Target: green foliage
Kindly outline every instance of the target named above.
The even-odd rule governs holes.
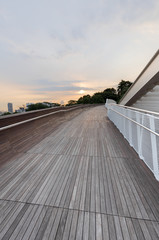
[[[10,115],[12,113],[8,112],[4,112],[2,115],[2,116],[6,115]]]
[[[117,89],[118,97],[118,101],[121,99],[130,87],[132,84],[130,81],[127,81],[121,80],[118,85]]]
[[[49,106],[48,106],[43,103],[34,103],[36,104],[31,104],[27,107],[26,111],[29,111],[41,109],[49,108]]]
[[[118,98],[116,89],[112,88],[109,88],[105,89],[102,93],[102,95],[105,101],[107,100],[105,99],[114,99],[112,100],[117,101]]]
[[[61,105],[58,103],[42,102],[44,103],[37,103],[28,105],[26,111],[29,111],[42,109],[54,107],[59,106]]]
[[[57,107],[62,105],[58,103],[52,103],[51,107],[57,106]]]
[[[100,92],[94,93],[95,94],[91,97],[90,95],[84,95],[84,96],[79,98],[77,102],[77,104],[81,104],[100,103],[105,103],[106,101],[106,99],[112,99],[117,102],[119,101],[126,92],[131,85],[132,83],[128,81],[121,80],[118,85],[117,90],[114,88],[108,88],[103,91],[104,92]]]
[[[107,98],[112,99],[116,101],[117,99],[117,94],[115,89],[113,88],[110,88],[106,89],[102,92],[93,93],[95,94],[91,97],[90,95],[84,95],[84,96],[79,98],[77,102],[79,104],[92,104],[105,103],[105,102]]]
[[[103,97],[101,92],[98,92],[94,94],[91,99],[91,102],[94,103],[98,104],[99,103],[105,103],[105,101]]]
[[[89,95],[84,95],[84,96],[79,98],[77,102],[77,104],[88,104],[92,103],[91,100],[91,96]]]
[[[90,104],[91,102],[91,96],[89,95],[84,95],[83,98],[83,104]]]
[[[69,106],[77,104],[77,101],[75,100],[69,100],[67,105],[66,103],[66,106]]]
[[[81,97],[77,100],[77,104],[83,104],[83,97]]]

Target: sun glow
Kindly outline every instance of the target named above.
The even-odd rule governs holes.
[[[79,92],[80,94],[84,94],[86,92],[84,90],[80,90]]]

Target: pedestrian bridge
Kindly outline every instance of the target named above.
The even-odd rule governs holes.
[[[37,130],[36,126],[36,120],[33,122],[28,122],[29,126],[24,124],[14,126],[16,130],[5,129],[0,131],[0,135],[1,152],[5,150],[5,154],[1,153],[2,164],[0,170],[0,239],[7,240],[20,239],[24,240],[29,239],[54,239],[103,240],[124,239],[126,240],[159,239],[159,183],[144,162],[140,159],[135,151],[114,125],[107,117],[107,111],[104,105],[91,108],[85,108],[77,114],[77,115],[60,122],[60,125],[56,125],[54,119],[49,124],[50,131],[46,131],[46,127],[45,123],[49,116],[44,118]],[[20,135],[20,131],[23,131],[24,140]],[[34,139],[30,137],[32,131],[34,135]],[[15,140],[16,133],[20,140],[16,139],[16,145]],[[12,146],[10,150],[9,146],[12,141]],[[4,144],[3,137],[7,139]],[[32,144],[34,140],[37,144]],[[32,127],[33,124],[36,132]],[[50,127],[54,125],[57,127]]]

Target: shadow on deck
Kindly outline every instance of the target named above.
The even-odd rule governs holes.
[[[19,239],[83,239],[93,240],[116,239],[159,239],[159,184],[154,178],[152,174],[112,123],[106,118],[106,108],[103,106],[85,110],[73,119],[63,123],[55,130],[36,145],[31,148],[27,152],[11,161],[6,162],[0,169],[0,239]]]

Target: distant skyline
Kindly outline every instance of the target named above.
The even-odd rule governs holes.
[[[93,94],[94,92],[101,91],[109,87],[116,87],[121,79],[130,81],[134,81],[158,49],[159,43],[159,0],[147,0],[143,1],[131,0],[83,0],[79,1],[75,0],[62,1],[48,0],[29,0],[25,1],[17,0],[0,0],[0,110],[7,110],[7,103],[12,102],[15,109],[29,102],[41,102],[45,101],[54,102],[59,102],[64,101],[64,103],[71,99],[76,100],[81,96],[85,94]]]

